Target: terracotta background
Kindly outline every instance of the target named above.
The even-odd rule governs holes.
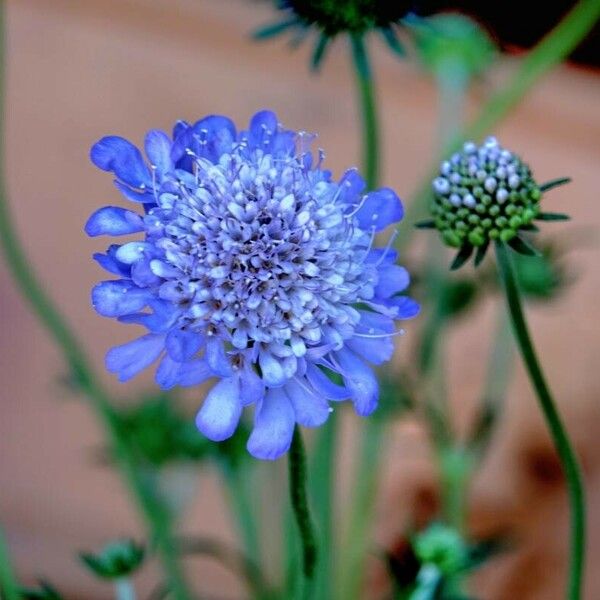
[[[258,108],[273,107],[287,126],[319,132],[318,144],[327,150],[327,162],[336,173],[359,160],[353,83],[342,44],[335,45],[319,77],[307,74],[307,48],[290,54],[283,42],[253,44],[247,33],[272,18],[268,7],[240,0],[13,0],[8,2],[8,126],[6,146],[10,199],[21,236],[40,277],[84,340],[99,371],[105,348],[131,338],[132,331],[94,315],[88,300],[90,286],[103,275],[89,257],[105,243],[84,238],[82,226],[92,209],[118,200],[109,178],[97,172],[87,160],[89,146],[103,134],[116,133],[139,142],[149,127],[168,128],[177,117],[192,120],[216,111],[243,123]],[[30,583],[40,574],[57,583],[68,598],[110,598],[111,590],[94,582],[75,562],[75,550],[96,547],[114,536],[141,534],[141,526],[116,475],[93,463],[101,433],[84,403],[65,392],[59,381],[64,371],[63,361],[16,291],[4,266],[0,264],[0,376],[2,380],[0,430],[0,519],[7,532],[19,576]],[[547,209],[570,212],[573,222],[552,226],[558,236],[582,238],[583,242],[568,258],[576,282],[559,302],[530,310],[537,344],[585,467],[589,493],[589,550],[587,600],[600,599],[600,516],[598,368],[599,328],[598,170],[600,165],[600,80],[597,73],[565,66],[555,70],[497,130],[503,142],[528,157],[541,181],[568,173],[574,184],[550,194]],[[478,575],[475,591],[484,600],[554,600],[562,597],[567,525],[565,494],[551,448],[522,370],[517,366],[506,413],[492,451],[475,483],[472,499],[474,526],[481,529],[510,526],[519,531],[519,550],[496,560]],[[412,64],[400,63],[378,48],[376,56],[384,132],[384,181],[408,199],[427,169],[435,145],[436,99],[434,87]],[[422,431],[413,419],[400,423],[391,440],[383,489],[379,499],[375,537],[378,543],[391,543],[414,509],[434,494],[432,464]],[[496,309],[490,301],[450,333],[450,382],[457,420],[465,424],[481,382]],[[235,540],[214,474],[204,473],[185,519],[186,528]],[[190,573],[210,598],[243,598],[236,581],[213,562],[190,562]],[[474,106],[490,85],[497,85],[513,68],[506,60],[472,97]],[[109,386],[120,393],[144,389],[151,381],[143,378],[122,388],[107,376]],[[358,422],[350,415],[346,420],[346,443],[351,446]],[[155,579],[151,565],[140,576],[140,589],[146,590]],[[380,574],[374,562],[370,588],[377,589]],[[417,325],[407,326],[409,338]]]

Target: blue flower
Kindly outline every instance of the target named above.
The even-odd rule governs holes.
[[[252,117],[248,130],[238,133],[232,121],[224,116],[207,116],[193,125],[178,121],[171,136],[152,129],[145,138],[145,158],[128,140],[110,135],[93,145],[90,158],[97,167],[115,174],[115,185],[128,200],[140,205],[141,212],[108,205],[92,214],[85,227],[89,236],[143,234],[143,239],[110,246],[105,254],[94,255],[100,266],[120,278],[99,283],[92,291],[92,303],[99,314],[146,327],[148,334],[107,352],[106,367],[124,382],[159,360],[155,381],[165,390],[176,385],[193,386],[217,377],[198,413],[195,424],[208,439],[222,441],[234,434],[244,407],[255,404],[254,427],[247,444],[250,453],[260,459],[275,459],[288,450],[296,423],[310,428],[324,424],[331,410],[330,402],[352,399],[358,415],[370,415],[378,404],[378,382],[368,363],[378,365],[392,358],[396,319],[413,317],[419,310],[415,302],[401,294],[409,284],[408,271],[395,264],[397,254],[390,248],[373,248],[376,233],[402,218],[402,205],[394,192],[386,188],[364,194],[365,182],[355,170],[348,170],[337,183],[322,165],[322,153],[315,159],[308,149],[312,136],[283,129],[272,112],[262,111]]]

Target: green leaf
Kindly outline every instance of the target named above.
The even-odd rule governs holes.
[[[63,600],[63,598],[57,590],[50,584],[43,580],[39,581],[40,588],[19,588],[19,597],[23,600]]]
[[[326,34],[321,34],[316,44],[312,55],[311,62],[311,69],[315,72],[319,70],[321,64],[324,58],[327,47],[329,43],[329,38]]]
[[[559,178],[552,180],[540,185],[539,188],[541,192],[545,192],[553,188],[569,183],[573,180],[567,176],[563,178]]]
[[[527,256],[541,256],[540,252],[531,245],[522,237],[516,236],[509,241],[508,244],[514,251],[520,254]]]
[[[546,213],[541,213],[537,215],[536,219],[542,221],[563,221],[570,220],[570,217],[567,215],[562,213],[558,213],[544,212]]]
[[[477,247],[476,255],[474,261],[474,267],[478,267],[484,259],[486,255],[489,245],[489,241],[488,241],[481,246]]]
[[[405,57],[406,53],[396,34],[395,30],[391,27],[385,27],[380,29],[380,31],[384,40],[390,49],[397,55],[401,57]]]
[[[472,245],[467,243],[462,246],[455,257],[450,267],[451,271],[458,270],[462,266],[468,261],[472,254],[474,249]]]
[[[418,229],[435,229],[435,221],[432,219],[428,219],[426,220],[420,221],[414,224],[414,227]]]
[[[298,24],[298,20],[294,18],[261,27],[252,33],[252,38],[259,41],[270,39],[279,35],[288,29]]]

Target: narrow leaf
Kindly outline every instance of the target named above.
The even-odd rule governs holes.
[[[528,256],[541,256],[540,252],[531,245],[523,238],[518,236],[511,239],[508,244],[513,250],[520,254]]]
[[[553,213],[547,212],[545,213],[541,213],[537,215],[536,219],[542,221],[563,221],[570,220],[570,217],[568,215],[561,213]]]
[[[545,192],[551,189],[568,183],[572,181],[572,179],[568,177],[563,177],[565,178],[560,178],[548,181],[540,185],[539,188],[541,192]]]
[[[252,33],[252,38],[256,40],[266,40],[277,36],[298,23],[296,17],[291,19],[268,25],[261,27]]]
[[[329,42],[329,38],[326,34],[321,34],[316,44],[312,55],[311,62],[311,69],[314,71],[318,71],[324,57]]]
[[[534,233],[536,233],[540,231],[538,227],[532,223],[521,226],[520,229],[522,230]]]
[[[381,34],[389,48],[397,55],[401,57],[405,57],[406,53],[397,36],[396,33],[392,27],[385,27],[380,29]]]
[[[435,229],[435,224],[434,220],[430,219],[426,220],[425,220],[415,223],[414,226],[415,228],[422,229]]]
[[[450,270],[457,270],[467,262],[471,256],[473,252],[473,246],[470,244],[464,244],[460,249],[454,259],[450,267]]]
[[[474,267],[478,267],[484,259],[486,255],[489,245],[489,241],[486,242],[486,243],[481,246],[477,247],[477,249],[474,261]]]

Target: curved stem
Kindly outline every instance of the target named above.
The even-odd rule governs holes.
[[[140,473],[135,466],[126,444],[120,435],[112,410],[109,397],[97,379],[78,340],[39,282],[27,259],[13,224],[7,201],[2,151],[0,146],[0,246],[3,250],[6,262],[17,285],[38,318],[48,331],[63,354],[70,368],[73,379],[79,388],[89,399],[90,405],[103,425],[116,454],[123,477],[129,486],[143,513],[162,560],[176,599],[186,600],[190,597],[177,561],[170,536],[170,514],[164,505],[144,483]],[[3,67],[4,45],[4,12],[0,7],[0,71]],[[0,140],[4,139],[3,124],[4,94],[0,92]],[[4,93],[4,81],[0,72],[2,88]]]
[[[535,390],[542,410],[564,470],[571,504],[571,537],[569,582],[567,599],[578,600],[581,596],[585,549],[585,511],[584,492],[579,464],[547,384],[533,345],[522,308],[520,295],[509,251],[505,243],[497,242],[495,247],[499,270],[512,323],[513,331],[532,384]]]
[[[313,579],[318,556],[316,536],[308,505],[307,488],[307,475],[305,450],[300,430],[297,426],[294,431],[292,443],[289,453],[289,485],[291,501],[295,519],[299,530],[302,547],[302,567],[304,578],[304,592],[306,597],[310,597],[308,590],[309,586]]]
[[[352,34],[351,39],[353,61],[360,98],[363,133],[362,149],[363,153],[363,170],[368,191],[375,188],[378,182],[380,157],[379,156],[379,129],[375,96],[372,74],[368,56],[362,35]]]

